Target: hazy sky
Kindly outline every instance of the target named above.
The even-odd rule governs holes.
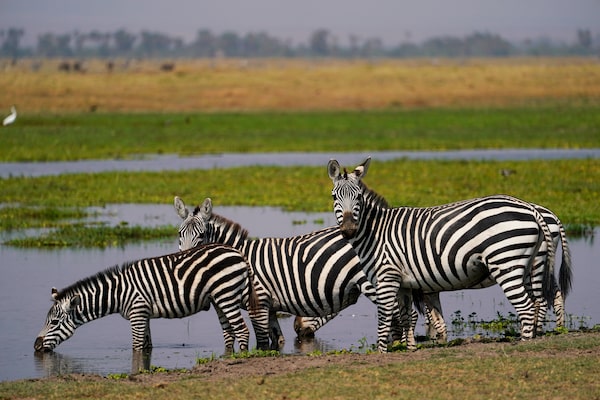
[[[199,29],[206,28],[217,34],[230,30],[239,34],[262,31],[281,39],[291,39],[294,44],[306,42],[312,32],[321,28],[327,29],[344,43],[351,33],[361,38],[380,37],[386,45],[395,45],[407,39],[418,42],[433,36],[444,35],[463,36],[477,31],[496,33],[510,40],[519,40],[544,36],[569,42],[575,41],[577,28],[591,29],[593,36],[600,35],[600,0],[334,0],[94,0],[0,0],[0,30],[15,26],[26,30],[25,44],[34,44],[39,33],[65,33],[77,30],[84,32],[95,30],[110,32],[123,28],[133,33],[148,30],[180,37],[188,42],[194,39]]]

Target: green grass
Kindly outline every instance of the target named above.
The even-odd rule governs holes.
[[[216,208],[227,205],[274,206],[286,209],[313,212],[331,211],[330,191],[333,185],[327,175],[325,159],[322,167],[251,167],[179,172],[112,172],[93,174],[75,174],[29,178],[15,177],[1,180],[0,203],[17,204],[21,206],[52,207],[75,207],[102,206],[109,203],[139,203],[172,204],[174,195],[180,195],[188,205],[201,203],[205,197],[211,197]],[[364,181],[395,206],[428,206],[497,193],[509,194],[550,208],[567,224],[589,224],[595,226],[600,223],[600,160],[594,159],[577,160],[544,160],[503,162],[461,161],[424,161],[398,160],[383,162],[374,160]],[[514,169],[516,173],[504,178],[500,172],[504,168]],[[355,160],[351,168],[363,160]]]
[[[9,231],[17,229],[40,228],[46,228],[59,226],[62,224],[68,224],[70,220],[82,219],[91,215],[85,211],[80,209],[51,207],[17,207],[10,206],[6,207],[0,207],[0,231],[4,230]]]
[[[66,225],[37,236],[13,239],[6,241],[5,244],[17,247],[91,247],[99,248],[114,247],[121,247],[129,243],[151,240],[168,239],[172,240],[177,231],[177,227],[173,226],[149,227],[118,225],[114,227],[103,226],[91,227],[79,223]]]
[[[0,162],[17,161],[54,161],[59,160],[135,158],[147,154],[169,154],[192,155],[228,152],[322,151],[335,153],[349,151],[470,149],[477,148],[585,148],[600,147],[600,106],[557,106],[487,109],[425,109],[405,111],[323,112],[287,112],[192,114],[106,114],[26,115],[20,116],[18,123],[2,131],[0,138]]]

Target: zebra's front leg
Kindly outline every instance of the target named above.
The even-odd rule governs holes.
[[[425,304],[425,311],[428,322],[428,334],[430,338],[435,337],[438,343],[447,343],[447,328],[443,316],[439,293],[431,293],[429,294],[425,294],[424,298]]]
[[[400,277],[391,270],[384,267],[380,268],[380,272],[377,276],[376,292],[378,323],[378,338],[377,347],[378,351],[383,353],[388,351],[388,343],[393,321],[395,315],[398,315],[398,306],[397,297],[400,286]]]
[[[271,341],[273,349],[278,350],[282,349],[285,344],[285,339],[280,326],[278,320],[276,312],[271,310],[269,314],[269,334]]]
[[[412,307],[412,289],[399,289],[397,296],[400,320],[400,324],[404,327],[405,333],[403,338],[406,342],[407,348],[409,350],[416,350],[416,342],[414,332],[418,316],[416,312]]]
[[[149,318],[146,313],[141,314],[137,314],[129,317],[131,328],[133,345],[132,346],[134,351],[139,351],[147,349],[152,349],[152,344],[150,328],[150,323]]]

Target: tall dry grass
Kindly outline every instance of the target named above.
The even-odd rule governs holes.
[[[174,72],[160,71],[161,61],[115,61],[112,73],[107,70],[105,61],[95,60],[83,62],[84,72],[58,72],[58,60],[22,60],[14,66],[4,62],[4,69],[0,74],[0,109],[16,104],[21,111],[35,113],[86,112],[92,110],[103,112],[186,112],[233,110],[347,110],[429,107],[507,106],[543,102],[570,102],[597,103],[600,99],[600,62],[596,59],[566,58],[543,58],[539,59],[400,60],[356,61],[330,60],[177,60]]]

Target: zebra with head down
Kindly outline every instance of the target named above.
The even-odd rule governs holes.
[[[118,265],[81,280],[61,290],[52,289],[53,304],[47,314],[45,325],[35,340],[34,347],[36,351],[50,351],[73,335],[76,328],[86,323],[117,312],[130,321],[133,346],[135,351],[152,348],[149,320],[153,318],[180,318],[192,315],[213,305],[217,313],[224,332],[226,352],[232,351],[235,338],[241,350],[248,350],[249,333],[240,310],[248,309],[255,331],[267,334],[268,327],[259,325],[264,313],[268,314],[268,309],[261,310],[258,301],[253,273],[244,256],[237,250],[223,244],[212,244],[194,248],[184,252],[139,260]]]

